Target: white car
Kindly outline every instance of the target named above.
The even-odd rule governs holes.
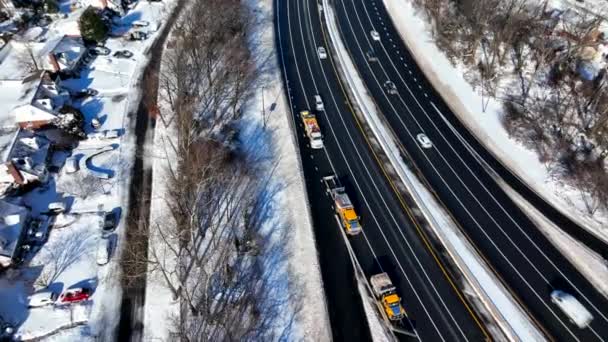
[[[421,133],[416,136],[416,137],[418,141],[421,145],[423,148],[428,149],[432,147],[433,145],[429,138],[425,135],[426,134]]]
[[[327,57],[327,53],[324,47],[320,46],[319,48],[318,46],[318,55],[320,59],[326,59]]]
[[[374,30],[373,30],[369,32],[371,33],[370,34],[373,40],[376,41],[380,41],[380,36],[378,32]]]
[[[314,97],[315,103],[315,107],[317,111],[324,111],[324,105],[320,95],[315,95]]]
[[[40,307],[52,304],[56,302],[58,295],[58,293],[47,290],[42,290],[31,295],[28,299],[28,308]]]
[[[65,172],[69,174],[77,172],[79,169],[78,160],[79,159],[74,156],[72,156],[67,159],[65,163]]]
[[[65,212],[66,208],[64,203],[62,202],[53,202],[48,204],[48,211],[52,213],[57,214]]]
[[[96,260],[97,264],[101,266],[107,264],[109,261],[110,256],[111,252],[111,240],[108,238],[104,238],[100,239],[97,247]]]
[[[564,314],[568,316],[569,320],[577,326],[578,328],[583,329],[587,327],[593,319],[593,315],[573,296],[570,294],[560,290],[554,290],[551,294],[551,299],[553,303],[561,309]]]

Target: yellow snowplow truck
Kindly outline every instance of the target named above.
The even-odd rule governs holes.
[[[405,311],[401,304],[401,299],[396,292],[396,288],[392,283],[387,273],[375,274],[370,278],[370,282],[375,295],[380,302],[386,315],[392,321],[401,320],[405,315]]]
[[[356,212],[353,205],[345,191],[345,188],[341,186],[336,175],[332,175],[321,178],[326,187],[326,191],[331,197],[334,203],[335,211],[341,224],[345,230],[346,233],[350,235],[356,235],[360,233],[362,229],[359,221],[359,217]]]

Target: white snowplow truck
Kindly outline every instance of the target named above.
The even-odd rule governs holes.
[[[572,295],[560,290],[556,290],[551,293],[551,299],[553,303],[561,309],[564,314],[568,316],[569,320],[576,325],[581,329],[586,328],[590,323],[593,319],[593,315]]]
[[[352,203],[346,192],[344,187],[340,185],[338,178],[334,175],[321,178],[326,187],[326,191],[331,197],[333,199],[335,212],[339,219],[340,223],[345,230],[346,234],[351,235],[356,235],[360,233],[362,229],[359,221],[359,217],[356,212]]]
[[[388,319],[392,321],[398,321],[405,317],[405,311],[401,304],[401,299],[396,292],[396,288],[392,283],[387,273],[375,274],[370,278],[370,282],[375,295],[379,301]]]
[[[323,148],[323,143],[321,131],[317,120],[315,115],[308,111],[309,110],[300,111],[300,115],[304,125],[306,133],[310,141],[310,147],[314,149],[319,149]]]

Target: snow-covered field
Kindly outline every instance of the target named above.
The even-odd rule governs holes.
[[[502,104],[492,98],[483,111],[481,95],[463,78],[464,70],[462,66],[453,66],[448,59],[436,46],[430,33],[430,25],[424,20],[425,16],[417,11],[409,0],[383,0],[399,32],[428,78],[454,111],[476,136],[507,165],[538,192],[563,212],[603,239],[608,240],[608,213],[597,211],[594,216],[588,215],[583,202],[580,197],[580,192],[554,178],[549,174],[546,166],[538,160],[538,155],[510,137],[501,123]]]
[[[140,95],[138,80],[147,62],[146,52],[156,37],[156,26],[168,12],[166,2],[139,2],[117,25],[128,26],[135,20],[147,20],[153,29],[148,39],[142,42],[133,42],[115,38],[108,39],[106,46],[113,52],[117,50],[129,50],[135,55],[129,59],[119,59],[108,56],[98,56],[82,72],[80,78],[65,80],[61,85],[73,91],[90,88],[99,91],[97,95],[75,104],[84,113],[88,138],[80,143],[70,154],[79,158],[79,170],[73,173],[59,171],[41,191],[35,190],[24,196],[24,202],[31,205],[33,215],[38,215],[50,202],[61,199],[67,204],[69,215],[58,217],[49,239],[35,255],[29,265],[13,270],[0,278],[0,302],[10,304],[1,306],[0,313],[4,318],[18,325],[17,335],[25,340],[54,334],[50,339],[60,341],[111,340],[120,317],[120,301],[121,297],[119,260],[124,236],[124,219],[120,221],[114,233],[109,237],[113,246],[108,265],[98,266],[96,259],[97,246],[101,238],[101,224],[103,211],[114,211],[121,219],[126,216],[130,171],[134,158],[134,114]],[[39,288],[40,276],[50,272],[55,275],[49,288],[58,292],[71,287],[87,286],[94,290],[90,300],[80,304],[27,309],[27,296]],[[97,137],[90,123],[92,118],[98,118],[101,124],[97,131],[116,130],[120,137],[108,139]],[[67,158],[67,152],[58,158]]]
[[[355,97],[356,102],[379,142],[405,185],[416,200],[433,229],[465,276],[466,280],[472,291],[484,305],[483,310],[492,316],[507,336],[525,341],[542,340],[542,336],[510,295],[493,276],[490,270],[485,267],[482,260],[468,243],[465,238],[458,233],[458,229],[450,217],[436,201],[428,189],[418,181],[416,177],[407,167],[401,158],[400,154],[393,137],[378,114],[375,105],[363,83],[339,36],[333,16],[333,10],[323,1],[331,39],[336,51],[342,68]]]

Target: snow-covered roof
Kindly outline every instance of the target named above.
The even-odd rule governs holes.
[[[27,208],[10,203],[0,199],[0,256],[6,256],[4,257],[12,258],[18,246],[20,238],[28,217],[29,212]]]
[[[31,63],[28,59],[31,55],[38,60],[40,55],[40,51],[43,46],[43,43],[27,43],[10,40],[0,51],[0,80],[21,80],[32,72],[27,69],[26,65]]]
[[[39,56],[43,56],[52,54],[56,57],[59,64],[65,68],[70,68],[74,66],[86,51],[82,38],[78,36],[59,35],[48,40],[39,52]]]
[[[11,160],[18,169],[34,174],[44,171],[50,145],[50,141],[44,137],[28,130],[21,129],[17,133],[10,147],[2,151],[1,161],[6,161]]]
[[[18,122],[23,122],[43,120],[50,120],[55,117],[54,111],[56,110],[58,99],[58,91],[54,83],[43,71],[34,73],[22,80],[0,80],[0,128],[6,128],[14,125]]]

